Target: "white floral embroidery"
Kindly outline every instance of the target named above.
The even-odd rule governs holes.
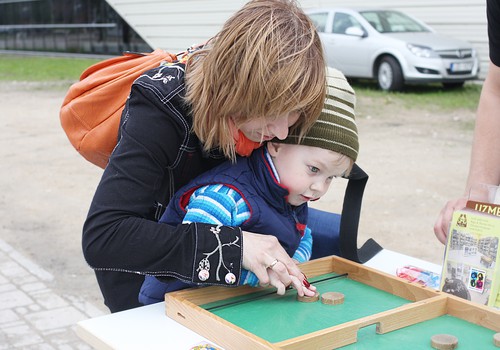
[[[208,259],[209,258],[203,258],[199,263],[199,265],[197,271],[200,270],[210,270],[210,263]]]
[[[228,246],[235,245],[239,247],[239,237],[236,237],[234,241],[226,244],[222,244],[220,240],[219,234],[221,231],[221,225],[217,225],[219,226],[209,228],[214,235],[217,240],[218,244],[216,248],[212,251],[207,253],[202,253],[206,256],[199,263],[196,271],[199,272],[199,276],[203,275],[203,278],[209,279],[207,274],[210,269],[210,263],[208,259],[214,254],[218,253],[219,259],[217,266],[216,273],[216,281],[220,281],[220,271],[222,266],[226,270],[226,274],[231,273],[232,267],[232,263],[230,268],[225,265],[223,257],[223,247]],[[230,284],[234,283],[233,278],[228,278],[225,282]]]
[[[221,226],[219,225],[215,227],[211,227],[210,230],[212,232],[215,234],[219,234],[221,230],[220,228]]]

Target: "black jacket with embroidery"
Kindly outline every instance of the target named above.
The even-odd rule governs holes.
[[[135,81],[123,112],[119,141],[111,156],[94,196],[84,227],[82,243],[85,259],[96,272],[97,278],[107,306],[114,312],[137,306],[137,297],[144,274],[178,277],[189,280],[193,279],[195,261],[201,260],[202,252],[209,251],[218,244],[213,235],[206,233],[212,225],[198,224],[171,226],[157,222],[162,210],[176,190],[198,175],[223,161],[221,154],[216,152],[207,153],[202,151],[199,139],[191,131],[192,119],[184,100],[185,91],[184,80],[184,65],[179,63],[153,69],[147,72]],[[238,246],[230,245],[224,252],[224,258],[235,267],[233,272],[239,276],[241,270],[242,244]],[[220,236],[224,243],[241,236],[241,230],[223,227]],[[218,284],[214,277],[204,282],[208,284]]]

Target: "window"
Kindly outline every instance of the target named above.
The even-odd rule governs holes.
[[[105,0],[49,0],[27,1],[0,1],[0,50],[48,51],[57,52],[84,53],[114,55],[119,55],[126,50],[143,52],[152,51],[150,47],[111,7]]]
[[[426,28],[416,21],[402,13],[395,11],[383,10],[385,11],[364,11],[359,13],[377,30],[382,33],[397,32],[425,32],[429,31]]]
[[[334,16],[333,27],[332,32],[338,34],[345,34],[346,30],[350,27],[357,27],[363,30],[363,28],[356,18],[348,14],[340,12],[336,12]]]
[[[322,13],[318,13],[310,14],[309,16],[312,21],[316,27],[317,31],[320,32],[325,32],[328,15],[327,11]]]
[[[377,30],[379,32],[383,32],[383,27],[379,16],[374,12],[367,12],[365,13],[361,13],[364,18],[369,22],[371,26]]]

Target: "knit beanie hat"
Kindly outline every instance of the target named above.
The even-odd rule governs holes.
[[[357,159],[359,147],[358,136],[354,110],[356,101],[355,93],[343,74],[338,70],[328,67],[327,70],[327,89],[325,103],[323,108],[317,120],[305,135],[299,144],[299,134],[296,132],[291,132],[286,139],[282,140],[273,139],[273,142],[278,142],[292,144],[298,144],[312,146],[334,151],[347,156],[354,161]]]

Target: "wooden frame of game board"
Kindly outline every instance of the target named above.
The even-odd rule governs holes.
[[[230,349],[284,349],[288,350],[309,349],[328,349],[342,347],[356,342],[358,329],[375,324],[377,333],[382,334],[447,314],[490,329],[500,333],[500,311],[483,306],[410,282],[336,256],[331,256],[301,264],[301,269],[309,278],[329,273],[348,274],[348,278],[401,297],[413,302],[396,308],[301,336],[276,343],[271,343],[233,324],[198,306],[205,304],[255,292],[255,288],[244,286],[236,288],[212,287],[188,289],[165,294],[166,315],[223,347]]]

